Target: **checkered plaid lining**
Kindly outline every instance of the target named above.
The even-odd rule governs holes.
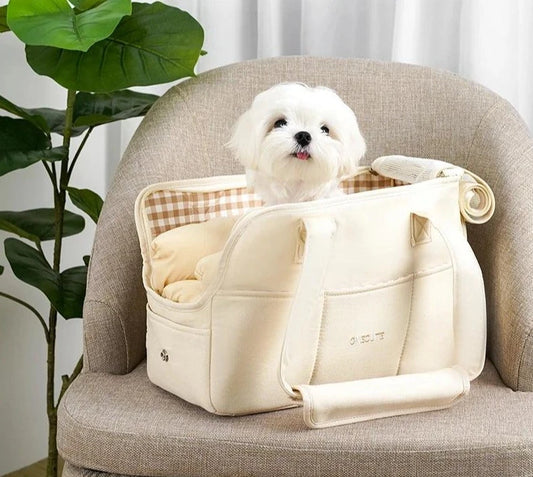
[[[236,188],[210,192],[188,192],[168,190],[156,190],[145,199],[145,210],[152,238],[170,229],[192,223],[199,223],[217,217],[223,217],[240,215],[252,208],[261,206],[262,202],[256,194],[251,193],[245,188]],[[399,181],[366,172],[342,182],[341,186],[344,192],[348,194],[402,185]]]
[[[203,222],[218,217],[225,217],[239,215],[252,208],[261,206],[263,204],[255,194],[248,192],[246,188],[239,188],[208,192],[188,192],[168,190],[155,191],[145,199],[145,209],[151,233],[153,238],[164,232],[173,228],[189,224]]]

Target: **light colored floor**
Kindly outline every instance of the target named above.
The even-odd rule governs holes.
[[[44,459],[31,465],[10,473],[6,474],[1,477],[43,477],[46,475],[47,459]],[[59,459],[59,476],[62,473],[63,463],[62,459]]]

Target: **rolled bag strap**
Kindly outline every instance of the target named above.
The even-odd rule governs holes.
[[[383,176],[388,177],[412,184],[440,177],[446,177],[455,176],[460,178],[459,187],[459,205],[461,213],[465,221],[475,224],[481,224],[490,220],[495,210],[495,198],[492,190],[484,180],[472,172],[460,167],[444,161],[434,159],[411,157],[398,155],[380,156],[374,160],[370,169]]]
[[[327,217],[312,217],[303,219],[306,235],[303,265],[288,321],[280,359],[279,378],[280,384],[290,397],[303,402],[303,418],[306,425],[312,428],[320,428],[403,414],[448,408],[469,392],[469,381],[481,371],[478,364],[473,367],[469,363],[483,361],[479,354],[480,347],[484,357],[484,344],[485,336],[481,336],[477,347],[460,334],[466,331],[463,327],[475,327],[476,323],[468,325],[464,316],[454,316],[454,322],[458,327],[456,338],[456,361],[461,364],[448,368],[426,372],[319,385],[295,384],[300,376],[307,376],[307,383],[311,381],[312,359],[301,343],[317,343],[319,335],[320,317],[324,297],[323,286],[336,229],[334,220]],[[455,277],[454,299],[474,300],[473,307],[484,307],[484,289],[477,262],[465,238],[457,231],[447,235],[431,221],[433,227],[441,234],[452,257]],[[474,272],[460,276],[461,268],[473,268]],[[458,255],[466,262],[463,267],[457,259],[455,248],[460,248]]]

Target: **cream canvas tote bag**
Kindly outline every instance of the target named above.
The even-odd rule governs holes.
[[[316,428],[449,407],[468,393],[470,381],[480,374],[485,360],[486,322],[485,294],[481,269],[467,241],[465,222],[484,223],[494,212],[494,196],[485,182],[474,174],[445,162],[392,156],[376,159],[371,168],[361,167],[355,176],[342,182],[345,196],[309,202],[262,207],[259,198],[247,190],[244,176],[228,176],[176,181],[151,185],[140,193],[134,209],[143,259],[143,280],[147,294],[147,366],[149,379],[156,385],[215,414],[238,415],[302,406],[305,424]],[[176,227],[228,216],[238,216],[221,253],[217,270],[205,288],[192,303],[178,303],[164,298],[151,288],[151,242],[161,234]]]

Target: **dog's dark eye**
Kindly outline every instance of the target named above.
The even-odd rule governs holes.
[[[330,132],[328,127],[325,125],[324,124],[321,128],[321,131],[324,132],[324,133],[329,135],[329,131]]]
[[[287,125],[287,123],[286,119],[282,118],[281,118],[276,121],[275,122],[273,127],[275,128],[279,128]]]

